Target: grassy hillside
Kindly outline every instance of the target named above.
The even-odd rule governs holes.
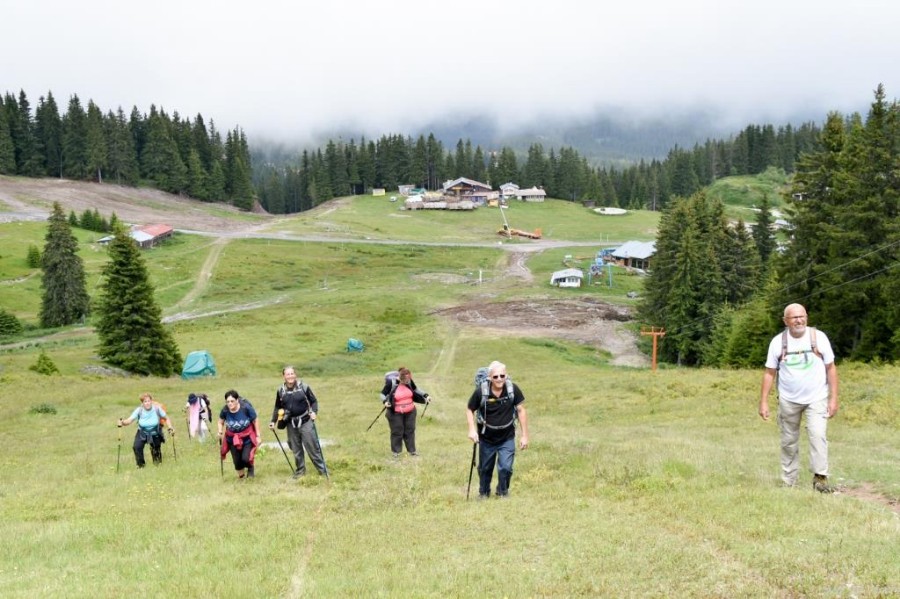
[[[608,352],[538,332],[509,334],[486,320],[467,325],[438,316],[438,308],[529,298],[550,301],[588,296],[619,302],[637,278],[616,277],[613,287],[585,292],[550,288],[546,281],[565,255],[588,260],[595,247],[552,248],[527,260],[535,280],[507,276],[509,254],[501,247],[443,247],[177,235],[173,243],[145,253],[160,303],[182,352],[207,348],[216,358],[220,376],[200,381],[96,375],[95,336],[78,326],[45,338],[30,330],[22,344],[0,350],[1,518],[8,541],[0,547],[0,594],[4,597],[120,597],[156,591],[180,597],[219,597],[247,593],[262,597],[404,597],[747,596],[897,596],[900,592],[898,430],[897,366],[841,365],[843,408],[829,428],[833,476],[844,492],[829,497],[812,492],[806,471],[797,490],[779,487],[777,426],[758,420],[756,406],[761,371],[613,368]],[[292,363],[322,401],[319,432],[332,477],[292,481],[282,453],[272,445],[259,452],[256,480],[238,482],[226,461],[224,478],[214,446],[188,442],[180,410],[189,391],[208,392],[218,412],[226,389],[237,388],[267,420],[283,364]],[[466,438],[464,406],[476,367],[501,358],[526,395],[533,444],[517,456],[509,500],[465,501],[472,446]],[[424,213],[399,220],[386,199],[354,198],[277,224],[277,232],[303,234],[324,221],[347,224],[348,233],[429,239],[427,222],[439,238],[481,239],[450,219],[463,215]],[[418,428],[419,458],[391,459],[385,421],[365,431],[381,407],[377,399],[384,372],[404,364],[434,400]],[[0,223],[0,306],[33,323],[39,301],[39,278],[23,264],[29,243],[43,246],[44,224]],[[148,390],[176,413],[176,438],[165,445],[163,466],[136,470],[131,452],[133,426],[120,437],[115,418],[127,415]],[[511,207],[512,226],[559,231],[603,219],[571,204]],[[78,232],[93,294],[104,253],[91,247],[91,235]],[[30,371],[41,344],[62,373],[48,378]],[[348,336],[366,342],[363,354],[344,351]],[[492,239],[489,210],[477,212]],[[394,220],[413,224],[388,230]],[[487,284],[473,284],[480,269]]]
[[[771,208],[777,211],[782,208],[784,195],[789,189],[789,179],[782,170],[771,167],[760,175],[752,175],[728,177],[718,180],[711,185],[708,190],[709,195],[720,199],[726,206],[726,212],[729,217],[734,219],[741,218],[746,222],[755,222],[756,218],[753,209],[758,207],[764,196],[768,198]]]

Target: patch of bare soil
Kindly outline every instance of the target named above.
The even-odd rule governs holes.
[[[873,502],[881,505],[892,511],[896,514],[900,514],[900,501],[892,499],[880,493],[871,485],[867,483],[854,487],[846,487],[842,486],[837,490],[842,494],[847,495],[864,501]]]
[[[0,177],[0,202],[10,209],[0,211],[0,222],[20,220],[44,220],[48,217],[54,202],[59,202],[66,213],[73,211],[79,215],[85,211],[97,209],[104,216],[114,212],[121,221],[134,224],[145,224],[154,223],[167,224],[179,229],[226,233],[248,229],[248,224],[245,220],[213,215],[210,207],[221,213],[248,214],[231,206],[219,203],[214,205],[152,189],[122,186],[109,183],[101,184],[51,178],[38,179],[14,177]],[[267,218],[261,213],[258,218]]]
[[[412,276],[412,280],[416,280],[430,282],[437,282],[445,284],[465,284],[470,282],[469,278],[463,275],[459,275],[450,273],[423,273]]]
[[[649,365],[649,359],[638,350],[636,337],[622,325],[632,319],[630,312],[627,308],[616,306],[591,298],[565,300],[533,300],[486,303],[471,303],[440,310],[433,313],[469,327],[474,327],[495,335],[555,337],[595,346],[611,353],[614,357],[611,363],[617,365],[644,367]]]

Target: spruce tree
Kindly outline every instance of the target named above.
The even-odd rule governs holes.
[[[43,97],[39,98],[39,103],[35,113],[35,134],[44,154],[45,174],[57,177],[62,177],[62,156],[63,152],[62,133],[62,121],[60,117],[58,107],[52,94],[49,91],[46,100]]]
[[[7,112],[3,102],[0,102],[0,174],[16,174],[15,148],[10,131],[9,120],[7,116]]]
[[[87,118],[77,95],[73,95],[70,100],[66,114],[63,120],[63,132],[62,136],[63,152],[63,175],[69,178],[81,180],[88,178],[87,132]]]
[[[42,281],[43,292],[40,319],[41,327],[56,327],[72,324],[86,317],[90,310],[90,300],[86,288],[84,267],[81,259],[77,254],[78,246],[67,219],[59,203],[54,203],[53,210],[49,219],[49,225],[42,257],[43,276]]]
[[[114,115],[110,110],[105,119],[105,126],[108,140],[107,149],[107,160],[109,173],[114,176],[117,184],[137,184],[139,171],[136,153],[134,147],[134,140],[124,113],[121,106]]]
[[[134,373],[147,375],[168,376],[179,372],[182,358],[171,335],[161,323],[161,312],[153,297],[153,290],[144,261],[137,246],[123,227],[117,227],[108,249],[110,261],[104,268],[104,280],[98,309],[99,319],[97,330],[100,341],[98,353],[107,363]]]
[[[99,108],[93,101],[89,101],[85,124],[86,170],[89,178],[97,182],[103,183],[103,171],[107,168],[108,157],[107,134],[102,113]]]
[[[767,272],[769,261],[776,247],[776,242],[775,237],[772,231],[772,215],[770,203],[767,195],[764,194],[759,206],[755,225],[753,229],[753,237],[760,260],[762,271]]]
[[[8,312],[4,309],[0,308],[0,337],[4,337],[17,335],[21,333],[23,329],[21,322],[12,314]]]
[[[797,166],[790,209],[793,232],[786,254],[779,262],[779,273],[785,284],[780,302],[804,301],[813,323],[827,332],[837,355],[854,359],[896,359],[900,354],[900,310],[894,294],[898,287],[896,269],[900,244],[900,184],[896,175],[900,154],[900,106],[886,101],[883,88],[879,86],[866,119],[857,113],[846,119],[835,113],[830,114],[820,139],[820,150],[803,156]]]

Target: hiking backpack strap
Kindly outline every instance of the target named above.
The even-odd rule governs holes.
[[[786,327],[782,333],[782,342],[781,353],[779,357],[779,367],[782,362],[784,362],[789,354],[798,353],[805,353],[805,350],[800,350],[793,352],[787,352],[788,338],[788,330]],[[808,327],[811,350],[815,355],[824,360],[824,358],[820,350],[818,349],[816,339],[816,327]]]
[[[499,426],[492,426],[487,424],[486,411],[486,406],[489,398],[491,397],[490,392],[490,381],[486,380],[481,382],[481,393],[482,397],[481,404],[481,408],[482,434],[487,429],[507,429],[510,425],[514,425],[518,418],[518,414],[513,403],[513,419],[507,424]],[[514,388],[511,380],[508,377],[505,384],[506,390],[506,400],[514,403]]]
[[[808,327],[810,332],[810,339],[811,349],[814,354],[824,361],[824,358],[820,350],[818,349],[816,339],[816,327]]]

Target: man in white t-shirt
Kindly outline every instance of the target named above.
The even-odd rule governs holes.
[[[799,440],[801,417],[805,411],[810,453],[810,466],[813,473],[813,488],[822,493],[834,492],[834,488],[828,484],[828,452],[826,435],[827,421],[838,413],[838,377],[832,348],[826,334],[807,326],[807,314],[803,305],[790,303],[784,310],[785,332],[774,337],[769,345],[762,384],[758,414],[767,422],[770,416],[768,396],[776,378],[779,400],[777,420],[781,431],[781,455],[782,479],[785,485],[793,486],[797,483],[799,468]]]

